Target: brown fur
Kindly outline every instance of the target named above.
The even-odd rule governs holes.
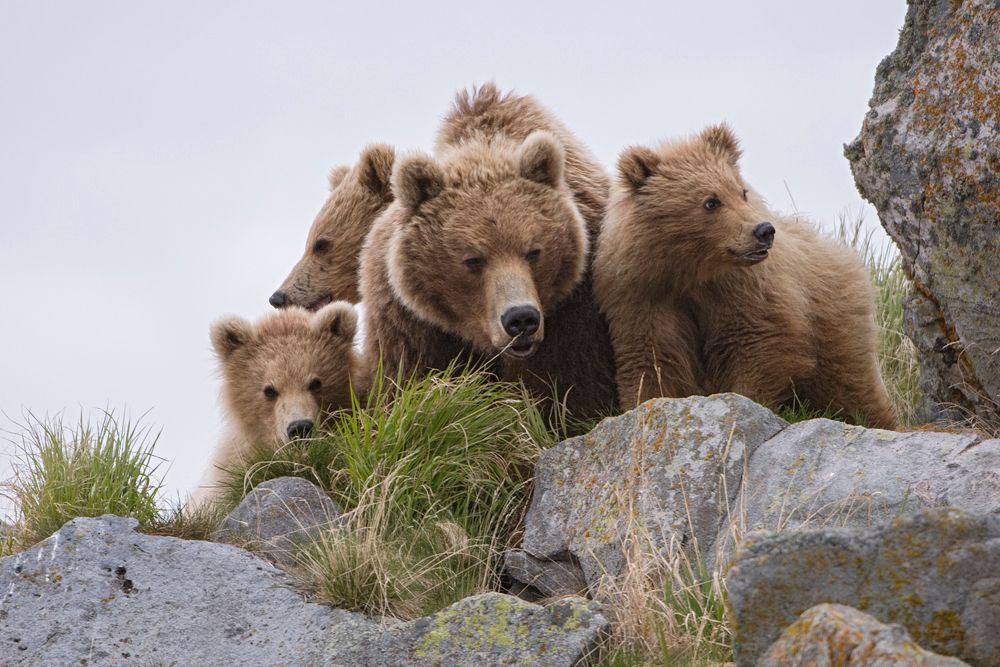
[[[222,398],[227,418],[227,432],[217,448],[198,494],[199,501],[207,497],[223,468],[245,461],[252,452],[262,449],[274,449],[289,441],[288,426],[298,420],[309,420],[318,425],[325,413],[350,406],[350,389],[363,396],[370,386],[370,374],[360,354],[353,346],[358,317],[352,305],[345,302],[334,302],[313,313],[296,306],[268,315],[255,325],[239,317],[225,317],[212,325],[211,334],[223,381]],[[266,386],[278,392],[274,398],[265,395]],[[316,379],[321,385],[317,388],[309,388]]]
[[[775,217],[743,180],[738,168],[740,152],[735,135],[725,126],[717,126],[692,139],[665,144],[655,149],[636,147],[625,150],[619,160],[619,175],[595,259],[595,293],[611,325],[617,360],[619,399],[628,408],[650,397],[733,391],[774,407],[798,398],[815,407],[840,409],[847,418],[882,427],[893,427],[895,418],[877,366],[873,290],[866,270],[853,251],[826,239],[798,219]],[[768,257],[756,263],[742,256],[762,248],[752,231],[763,221],[772,223],[776,231]],[[714,197],[722,205],[707,211],[704,203]]]
[[[376,222],[362,252],[361,289],[367,320],[367,352],[374,356],[380,353],[387,376],[443,367],[455,359],[492,360],[500,376],[523,378],[538,396],[551,397],[552,387],[569,394],[567,404],[574,416],[591,416],[614,406],[613,359],[607,327],[591,297],[588,249],[598,233],[610,183],[600,166],[562,124],[530,97],[503,95],[491,84],[469,94],[460,93],[438,136],[436,156],[412,155],[397,161],[392,182],[397,199]],[[518,344],[502,328],[500,317],[510,306],[533,305],[543,314],[539,331],[532,337],[535,353],[527,359],[516,359],[510,346]],[[482,266],[469,268],[464,262],[474,258],[486,260]]]
[[[394,148],[376,143],[366,148],[353,168],[344,166],[334,169],[330,176],[330,195],[314,221],[308,235],[304,254],[278,289],[286,298],[284,306],[301,306],[314,310],[334,300],[359,301],[358,266],[361,248],[373,222],[392,201],[390,179],[395,157]]]

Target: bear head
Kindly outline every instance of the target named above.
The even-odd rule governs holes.
[[[668,280],[669,285],[686,287],[713,279],[727,271],[749,267],[767,259],[774,240],[775,230],[763,202],[744,182],[738,166],[741,151],[736,137],[727,125],[708,127],[692,139],[663,144],[660,148],[630,147],[621,154],[618,164],[618,178],[607,223],[611,227],[628,225],[628,234],[616,234],[629,239],[630,262],[637,271],[648,273],[653,266],[657,275],[649,278],[654,281]]]
[[[260,446],[281,444],[309,434],[325,412],[350,405],[352,379],[355,375],[357,361],[352,347],[358,318],[352,305],[345,302],[334,302],[313,313],[299,307],[291,307],[269,315],[255,325],[239,317],[222,318],[211,326],[211,340],[219,361],[223,384],[222,398],[231,419],[250,443]]]
[[[545,337],[545,315],[569,295],[583,277],[589,244],[585,226],[564,179],[565,153],[561,144],[552,134],[538,130],[520,142],[472,142],[454,147],[439,159],[419,154],[401,158],[394,169],[392,184],[396,199],[390,220],[393,225],[386,257],[389,281],[397,298],[420,318],[462,339],[485,354],[501,353],[519,359],[531,357]]]
[[[366,147],[354,168],[344,166],[334,169],[330,176],[330,194],[312,225],[308,235],[304,254],[269,301],[273,307],[300,306],[314,310],[334,300],[359,301],[358,284],[358,257],[365,238],[375,219],[392,201],[390,179],[395,157],[395,151],[389,146],[378,144]]]

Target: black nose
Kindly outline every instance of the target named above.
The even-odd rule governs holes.
[[[535,333],[539,327],[541,316],[537,308],[530,306],[518,306],[509,309],[502,314],[501,323],[504,329],[512,338],[521,335],[529,336]]]
[[[770,247],[773,243],[775,232],[773,225],[769,222],[765,222],[757,225],[753,230],[753,234],[756,239]]]
[[[290,438],[299,438],[307,436],[311,433],[314,424],[312,420],[306,419],[297,420],[289,424],[287,428],[287,433]]]
[[[283,307],[287,304],[287,295],[283,292],[279,290],[274,292],[269,299],[269,304],[273,307],[279,309]]]

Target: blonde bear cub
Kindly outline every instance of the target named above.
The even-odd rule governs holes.
[[[308,436],[328,412],[351,406],[351,390],[360,395],[366,393],[370,385],[370,371],[354,344],[358,318],[352,305],[342,301],[328,304],[313,314],[301,307],[291,307],[269,314],[255,324],[238,317],[224,317],[211,326],[211,338],[223,380],[222,399],[226,416],[226,431],[191,502],[196,505],[212,498],[225,469],[246,462],[257,450],[277,448],[295,439]]]

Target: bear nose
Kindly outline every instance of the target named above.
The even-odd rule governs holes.
[[[283,291],[278,290],[271,295],[269,299],[269,304],[273,307],[277,309],[284,307],[287,303],[287,296]]]
[[[516,306],[505,311],[501,318],[501,323],[506,333],[512,337],[520,335],[530,336],[538,330],[541,316],[537,308],[533,306]]]
[[[293,439],[308,436],[311,432],[314,424],[312,420],[306,419],[301,419],[290,423],[287,428],[288,437]]]
[[[760,242],[770,247],[773,243],[775,232],[773,225],[769,222],[759,223],[754,229],[753,232],[754,237]]]

